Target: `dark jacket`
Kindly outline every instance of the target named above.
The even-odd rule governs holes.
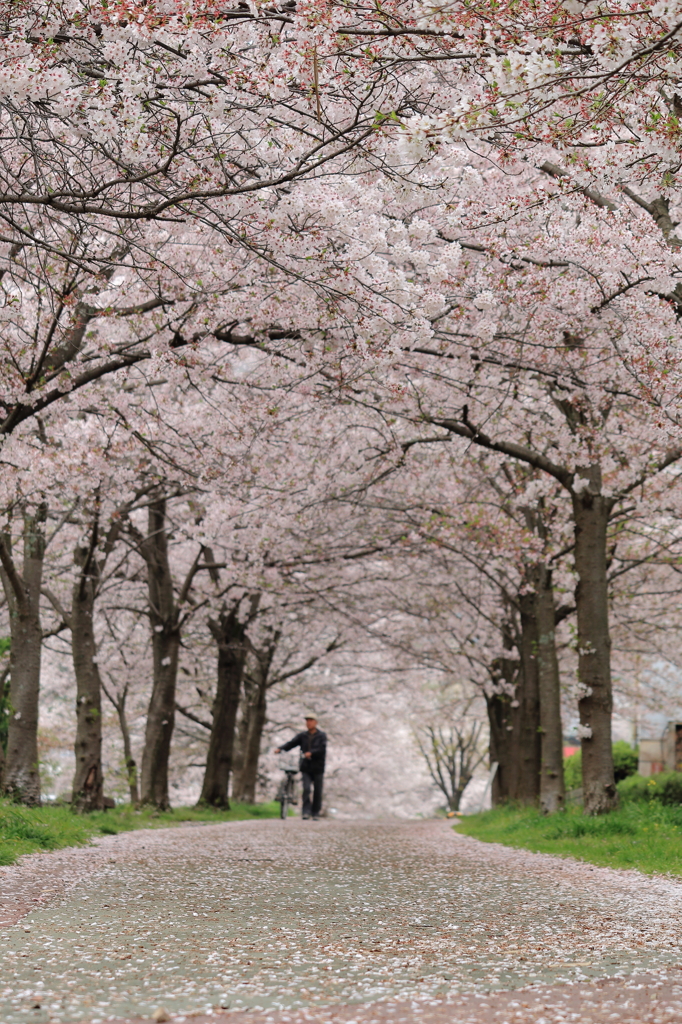
[[[311,735],[307,730],[299,733],[292,740],[282,745],[281,750],[286,751],[298,746],[300,747],[302,755],[309,751],[313,755],[309,758],[301,757],[299,768],[309,774],[323,773],[325,768],[325,762],[327,739],[326,733],[318,729]]]

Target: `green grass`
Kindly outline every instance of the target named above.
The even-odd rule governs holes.
[[[229,811],[219,811],[208,808],[183,807],[160,813],[148,807],[138,811],[127,805],[104,811],[81,815],[73,813],[69,807],[48,805],[38,808],[26,808],[0,801],[0,866],[12,865],[20,855],[73,846],[87,845],[93,836],[117,834],[122,831],[173,826],[187,821],[216,823],[261,818],[279,817],[279,804],[275,801],[257,805],[234,804]]]
[[[460,819],[457,829],[462,833],[484,841],[577,859],[601,866],[639,870],[646,874],[668,874],[682,877],[682,806],[667,806],[656,800],[645,801],[624,799],[620,808],[608,815],[597,817],[584,817],[581,808],[573,807],[559,814],[545,818],[536,809],[505,807]]]

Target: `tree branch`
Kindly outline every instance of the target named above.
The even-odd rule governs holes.
[[[60,617],[64,625],[70,629],[71,627],[71,613],[66,611],[59,599],[52,591],[49,587],[41,587],[41,594],[47,598],[52,605],[54,609]]]
[[[212,729],[212,725],[195,714],[188,709],[182,707],[176,701],[175,706],[175,710],[190,720],[201,726],[210,732]]]
[[[0,533],[0,562],[2,566],[3,574],[4,578],[11,589],[17,602],[19,609],[23,612],[26,607],[26,595],[24,586],[14,564],[4,533]]]
[[[312,666],[327,654],[343,645],[339,637],[338,637],[329,643],[323,652],[310,658],[305,662],[297,667],[274,677],[270,683],[268,683],[268,688],[297,675],[302,673]]]
[[[460,436],[485,449],[507,455],[543,471],[554,477],[564,487],[570,491],[573,479],[573,474],[563,467],[556,464],[542,454],[515,442],[495,441],[468,420],[468,409],[466,404],[463,408],[461,421],[446,419],[441,420],[434,417],[425,416],[426,421],[434,425],[440,426]]]

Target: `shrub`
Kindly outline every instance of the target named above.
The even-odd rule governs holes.
[[[656,800],[667,806],[677,806],[682,805],[682,772],[671,771],[659,773],[648,778],[638,775],[631,776],[619,783],[619,792],[625,800],[636,801],[649,801]]]
[[[615,780],[617,783],[627,778],[636,774],[638,770],[638,748],[632,748],[630,744],[625,741],[617,741],[612,748],[614,764]]]
[[[614,763],[615,781],[618,783],[636,773],[638,768],[638,748],[633,749],[627,741],[618,741],[613,744],[612,750]],[[565,786],[567,791],[582,787],[582,756],[580,750],[564,759]]]
[[[629,801],[635,801],[640,802],[649,800],[649,794],[647,787],[649,779],[637,774],[628,777],[618,784],[618,791],[622,799]]]

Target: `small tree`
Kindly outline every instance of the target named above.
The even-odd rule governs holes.
[[[486,757],[486,750],[481,748],[481,736],[483,728],[483,722],[467,716],[468,705],[460,717],[445,724],[425,726],[422,731],[417,733],[417,743],[434,782],[446,797],[449,810],[456,812],[459,808],[462,796],[476,769]]]

